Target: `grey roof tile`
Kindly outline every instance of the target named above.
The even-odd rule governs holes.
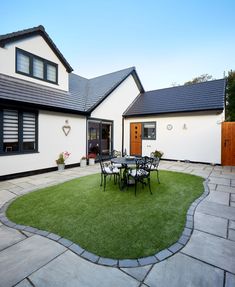
[[[28,81],[5,75],[0,74],[0,99],[14,101],[23,103],[27,103],[31,105],[36,105],[42,108],[61,110],[70,112],[83,113],[88,113],[101,103],[106,97],[132,73],[136,73],[134,67],[133,67],[91,79],[87,79],[72,73],[69,74],[69,92],[64,91]]]
[[[138,97],[124,114],[126,116],[146,115],[155,114],[172,113],[179,112],[200,111],[222,109],[224,108],[224,103],[226,80],[221,78],[220,80],[216,80],[200,83],[190,85],[180,86],[158,90],[150,91],[143,93]]]

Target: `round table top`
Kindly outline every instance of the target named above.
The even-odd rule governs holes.
[[[136,158],[138,157],[134,157],[134,156],[132,157],[122,157],[112,158],[111,161],[112,163],[126,165],[135,165],[136,163]]]

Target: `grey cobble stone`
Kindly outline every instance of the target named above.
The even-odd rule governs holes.
[[[178,242],[179,243],[184,245],[188,242],[189,238],[189,236],[182,235],[179,239]]]
[[[27,227],[23,230],[33,233],[35,233],[39,230],[37,228],[31,227],[27,226],[29,227]]]
[[[181,244],[177,242],[178,243],[176,243],[172,245],[168,248],[171,252],[175,253],[179,251],[184,245]]]
[[[99,256],[96,255],[87,251],[84,251],[84,253],[82,253],[82,257],[87,259],[93,262],[97,262],[99,260]]]
[[[122,259],[124,260],[119,260],[119,267],[138,267],[139,265],[137,260],[133,259]]]
[[[57,241],[66,247],[68,247],[72,245],[73,243],[73,242],[65,238],[62,238]]]
[[[186,236],[190,236],[192,232],[192,229],[188,228],[184,228],[184,230],[182,234]]]
[[[36,233],[37,234],[42,236],[46,236],[45,237],[49,234],[49,232],[41,230],[37,230]]]
[[[118,260],[107,258],[100,257],[98,263],[103,265],[110,266],[117,266],[118,264]]]
[[[165,249],[161,251],[154,255],[156,256],[159,261],[160,259],[160,261],[165,259],[173,254],[173,253],[168,250],[169,249]]]
[[[80,255],[85,251],[83,248],[76,244],[73,244],[68,248],[77,254]]]
[[[47,235],[47,238],[57,241],[62,237],[58,235],[53,233],[51,233]]]
[[[191,221],[187,220],[185,227],[189,228],[193,228],[193,221]]]
[[[159,260],[154,256],[147,256],[149,257],[139,258],[138,261],[141,266],[143,266],[153,264],[158,262]]]

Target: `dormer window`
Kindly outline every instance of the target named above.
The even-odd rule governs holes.
[[[33,54],[23,50],[16,48],[16,73],[22,74],[31,77],[42,80],[48,82],[56,84],[58,83],[58,65],[52,62],[37,56]]]

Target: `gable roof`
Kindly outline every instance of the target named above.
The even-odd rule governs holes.
[[[130,116],[151,115],[168,113],[189,112],[198,111],[219,110],[223,110],[224,108],[225,95],[226,79],[220,79],[211,81],[188,85],[180,86],[169,88],[150,91],[140,94],[123,115],[127,117]]]
[[[66,69],[69,73],[73,71],[73,69],[69,64],[57,47],[55,44],[46,32],[44,27],[40,24],[39,26],[19,31],[2,35],[0,35],[0,47],[3,47],[8,43],[27,38],[33,36],[37,35],[41,35],[50,47],[60,60]]]
[[[7,102],[12,102],[24,104],[49,110],[55,110],[65,112],[85,114],[87,115],[99,105],[107,96],[111,94],[113,90],[121,84],[130,74],[134,73],[138,77],[134,67],[123,70],[98,77],[89,80],[73,73],[69,74],[69,90],[68,92],[53,88],[47,87],[43,85],[1,74],[0,75],[0,100]],[[142,93],[145,90],[141,89]],[[142,87],[140,82],[138,84]]]
[[[120,85],[129,75],[132,75],[141,93],[145,91],[140,81],[136,72],[135,67],[125,69],[104,75],[90,79],[86,79],[79,76],[73,73],[69,75],[69,91],[75,95],[79,96],[82,104],[84,105],[83,109],[89,112],[91,112]]]

